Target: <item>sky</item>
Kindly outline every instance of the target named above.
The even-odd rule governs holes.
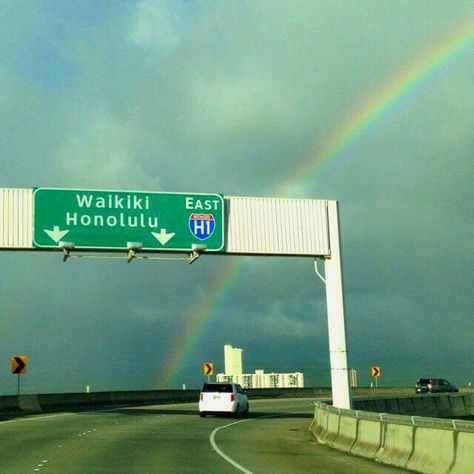
[[[349,367],[357,370],[360,385],[370,385],[370,367],[381,366],[380,386],[413,386],[419,377],[443,377],[460,386],[474,381],[473,201],[474,151],[474,10],[471,1],[412,0],[320,1],[214,1],[194,0],[52,1],[0,2],[0,188],[58,187],[84,189],[219,193],[228,196],[284,197],[339,200]],[[23,393],[73,392],[86,390],[139,390],[188,387],[197,389],[203,381],[202,363],[213,361],[217,373],[224,370],[223,345],[243,348],[244,371],[304,372],[307,386],[330,386],[325,287],[315,275],[312,258],[204,256],[192,265],[182,261],[67,260],[55,253],[2,251],[0,255],[0,394],[16,394],[18,380],[10,372],[10,356],[27,355],[28,373],[22,376]]]

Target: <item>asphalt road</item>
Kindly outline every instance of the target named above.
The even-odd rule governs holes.
[[[200,418],[197,414],[197,404],[161,405],[75,413],[62,413],[18,418],[0,422],[0,472],[5,474],[26,473],[157,473],[275,473],[337,473],[366,474],[407,472],[342,453],[316,443],[308,430],[312,417],[312,399],[287,399],[283,400],[252,400],[250,418],[241,419],[219,416]]]

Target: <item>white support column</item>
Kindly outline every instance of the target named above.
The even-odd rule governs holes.
[[[338,213],[338,205],[337,201],[328,201],[328,213],[329,237],[331,252],[331,257],[325,259],[326,296],[327,304],[328,328],[329,340],[330,360],[333,406],[341,408],[351,408],[352,403],[348,367],[348,362],[346,344],[342,269],[340,249]]]

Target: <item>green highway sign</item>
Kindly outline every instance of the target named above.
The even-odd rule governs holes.
[[[224,246],[224,200],[221,194],[199,194],[129,191],[83,190],[39,188],[34,191],[34,246],[41,248],[57,248],[60,242],[73,242],[74,248],[93,249],[127,249],[130,242],[142,244],[142,250],[179,251],[191,251],[194,245],[205,246],[206,251],[221,251]]]

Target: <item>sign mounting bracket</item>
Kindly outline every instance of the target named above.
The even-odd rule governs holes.
[[[314,264],[315,270],[316,275],[320,278],[322,282],[326,285],[326,280],[319,271],[318,268],[318,260],[317,256],[314,260]]]

